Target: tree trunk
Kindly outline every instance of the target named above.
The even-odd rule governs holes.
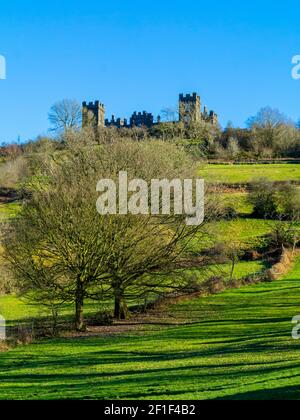
[[[115,296],[115,304],[114,315],[115,319],[122,320],[126,320],[128,317],[128,308],[122,294],[118,293],[116,293]]]
[[[84,331],[85,329],[83,312],[84,298],[84,288],[81,281],[79,280],[77,281],[76,300],[76,309],[75,322],[76,330],[79,332]]]
[[[52,307],[52,336],[55,337],[58,335],[58,309],[56,307]]]
[[[235,269],[235,259],[233,259],[232,262],[231,271],[230,278],[230,282],[234,281],[233,280],[233,277]]]

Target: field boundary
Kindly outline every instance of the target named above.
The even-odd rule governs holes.
[[[255,165],[259,164],[261,165],[278,164],[300,164],[300,159],[298,158],[291,158],[289,159],[273,159],[251,160],[235,161],[227,160],[229,161],[217,160],[208,160],[205,164],[212,165]]]
[[[239,192],[249,192],[251,189],[252,182],[240,183],[234,183],[214,182],[207,182],[208,186],[211,187],[217,188],[221,191],[226,190],[239,190]],[[278,186],[286,185],[288,183],[292,185],[299,186],[300,186],[300,180],[293,180],[289,181],[270,181],[273,185]]]

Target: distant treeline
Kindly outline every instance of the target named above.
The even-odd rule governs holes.
[[[157,139],[168,141],[184,146],[196,159],[201,158],[214,160],[248,162],[260,160],[269,161],[276,159],[295,159],[300,158],[300,124],[294,123],[277,110],[267,107],[262,109],[253,117],[249,118],[246,128],[238,128],[229,123],[224,130],[218,125],[213,125],[204,121],[192,122],[188,125],[177,121],[165,121],[150,128],[140,127],[119,129],[115,127],[97,129],[95,137],[99,143],[112,143],[121,138],[138,141]],[[81,129],[79,125],[65,124],[65,128],[55,132],[54,137],[49,138],[41,137],[34,141],[30,141],[24,145],[17,144],[1,145],[0,150],[0,158],[14,158],[24,153],[38,150],[40,146],[46,142],[55,143],[57,148],[63,148],[66,131]]]

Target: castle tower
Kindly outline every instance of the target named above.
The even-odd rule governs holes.
[[[192,95],[188,94],[184,96],[183,94],[180,94],[179,99],[179,119],[186,124],[191,124],[189,123],[201,121],[201,103],[200,96],[196,94],[198,93],[193,93]]]
[[[105,108],[104,104],[100,103],[99,101],[95,101],[95,103],[91,102],[88,105],[87,102],[83,102],[82,107],[82,126],[85,127],[89,125],[91,125],[97,127],[105,127]]]
[[[214,111],[210,111],[209,118],[209,119],[211,123],[211,124],[216,125],[218,125],[218,116]]]

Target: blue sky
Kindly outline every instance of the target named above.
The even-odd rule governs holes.
[[[205,1],[187,0],[143,1],[61,0],[43,1],[17,1],[11,2],[2,2],[0,14],[0,54],[7,58],[7,80],[0,80],[0,141],[15,141],[19,135],[22,141],[47,133],[49,126],[47,115],[50,107],[55,101],[65,98],[73,98],[79,101],[98,99],[105,103],[108,115],[129,116],[135,110],[146,110],[157,115],[163,107],[176,105],[178,94],[196,91],[202,96],[202,103],[218,112],[223,126],[230,120],[236,125],[243,125],[248,117],[254,114],[263,106],[269,105],[278,108],[295,120],[300,117],[300,80],[296,81],[291,78],[291,57],[300,53],[299,1]]]

